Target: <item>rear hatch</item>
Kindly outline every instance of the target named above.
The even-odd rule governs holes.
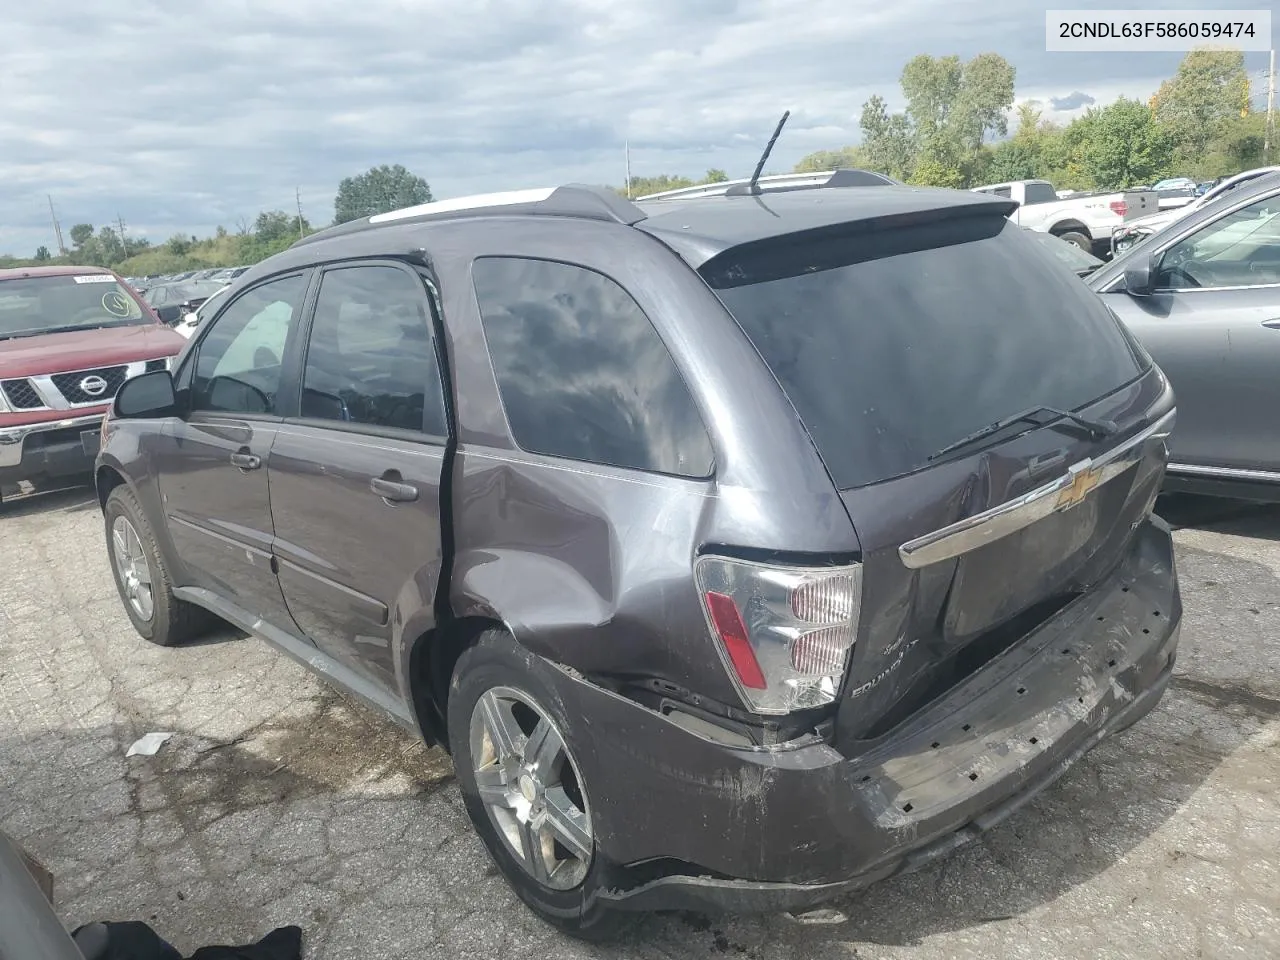
[[[1063,608],[1119,565],[1160,484],[1166,453],[1160,434],[1167,430],[1173,398],[1162,375],[1110,311],[1068,270],[997,212],[976,208],[971,215],[911,224],[786,237],[731,250],[707,262],[700,270],[768,364],[814,442],[856,528],[863,552],[863,594],[860,625],[837,721],[838,744],[847,752],[875,740]],[[940,545],[930,539],[989,510],[999,515]],[[948,451],[956,442],[1025,411],[1028,417]],[[1045,406],[1097,421],[1097,431],[1045,410]],[[1024,505],[1023,498],[1056,484],[1046,495]]]

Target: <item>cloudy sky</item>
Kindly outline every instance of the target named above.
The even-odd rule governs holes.
[[[899,107],[898,75],[911,55],[999,52],[1017,67],[1017,96],[1055,104],[1060,119],[1123,94],[1146,97],[1176,68],[1179,53],[1077,54],[1045,52],[1044,4],[1005,0],[968,4],[943,0],[496,0],[197,0],[12,0],[0,31],[0,253],[31,254],[39,243],[55,247],[46,195],[52,195],[65,233],[73,223],[124,219],[127,231],[161,241],[177,231],[204,234],[273,208],[292,209],[297,187],[308,219],[327,224],[338,180],[379,163],[402,163],[428,180],[436,197],[574,181],[622,183],[625,140],[630,139],[633,174],[699,173],[712,166],[745,177],[783,109],[794,112],[769,166],[782,171],[808,152],[857,142],[860,105],[875,92]],[[1163,1],[1159,8],[1229,6],[1221,3]],[[1247,62],[1253,72],[1266,70],[1266,54],[1253,53]],[[1115,6],[1074,0],[1072,8]]]

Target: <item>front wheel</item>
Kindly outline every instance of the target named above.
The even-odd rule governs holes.
[[[104,512],[108,553],[116,586],[126,612],[136,630],[144,639],[161,646],[170,646],[198,636],[209,625],[211,618],[203,609],[178,599],[174,594],[168,569],[158,548],[150,524],[133,494],[125,485],[113,488],[107,499]]]
[[[457,777],[467,811],[490,856],[516,893],[537,915],[568,934],[597,941],[617,935],[626,917],[604,907],[595,895],[600,886],[601,858],[597,856],[589,794],[567,734],[569,726],[551,690],[528,670],[524,656],[513,640],[500,631],[489,631],[459,658],[453,675],[448,703],[449,737]]]

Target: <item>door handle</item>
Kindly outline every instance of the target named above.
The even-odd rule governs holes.
[[[1272,329],[1280,329],[1280,317],[1277,317],[1262,321],[1262,326]]]
[[[418,488],[413,485],[384,477],[375,477],[370,480],[370,489],[387,503],[402,502],[415,502],[419,496]]]
[[[230,459],[231,463],[242,471],[253,470],[260,468],[261,464],[261,459],[256,455],[243,451],[231,454]]]

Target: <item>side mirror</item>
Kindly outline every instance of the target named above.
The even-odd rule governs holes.
[[[1138,257],[1130,264],[1125,267],[1124,274],[1126,292],[1134,296],[1149,296],[1153,291],[1155,269],[1152,256]]]
[[[174,415],[177,406],[176,393],[171,373],[166,369],[141,374],[126,381],[117,393],[113,406],[113,414],[120,419],[140,419],[164,417]]]

